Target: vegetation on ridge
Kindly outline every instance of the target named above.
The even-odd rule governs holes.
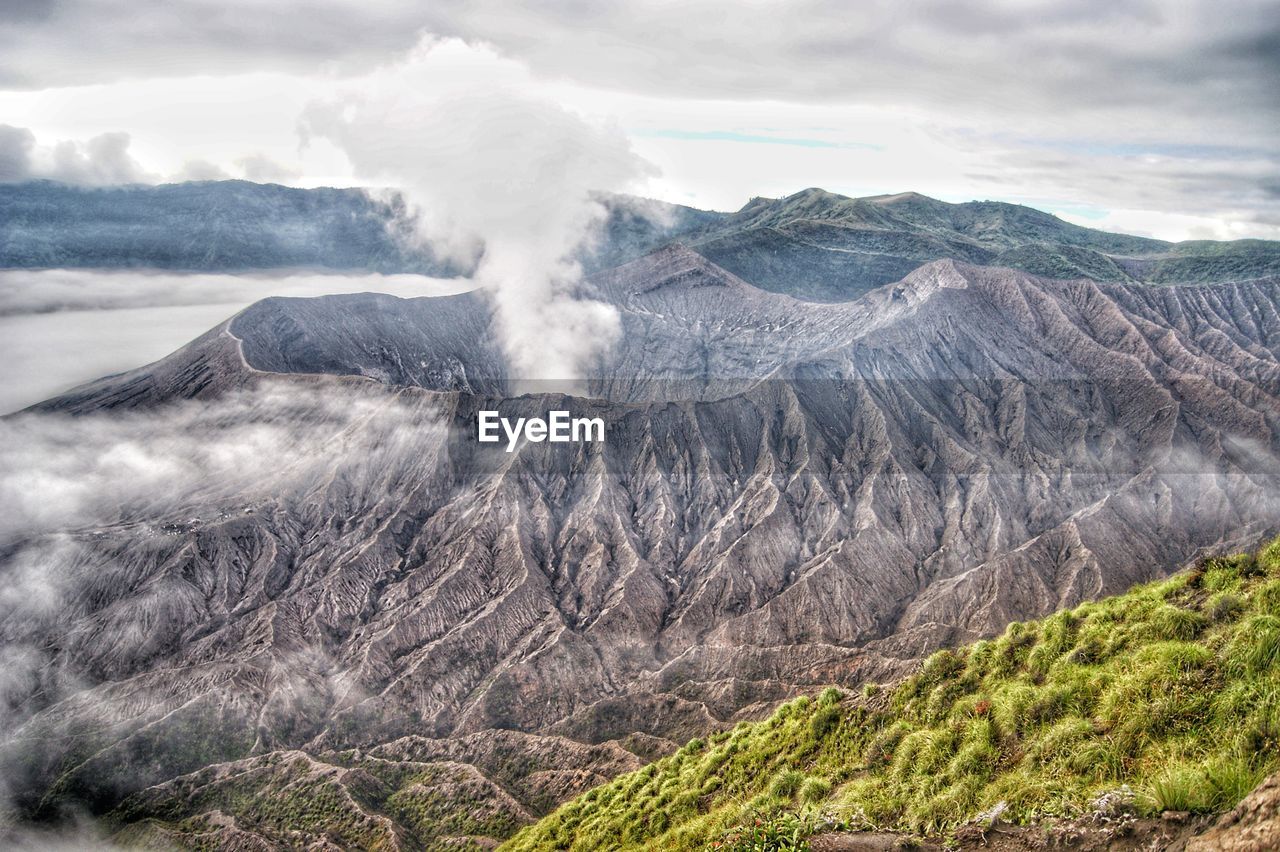
[[[1231,807],[1280,761],[1280,537],[1256,554],[1205,560],[1189,572],[1035,622],[1011,624],[999,638],[931,655],[914,675],[889,691],[870,686],[854,697],[835,689],[785,704],[768,719],[691,741],[675,754],[586,793],[515,836],[504,849],[519,850],[649,847],[660,848],[804,849],[806,836],[832,826],[878,827],[924,834],[944,834],[997,808],[1005,818],[1020,821],[1081,814],[1102,796],[1130,798],[1138,811],[1220,811]]]

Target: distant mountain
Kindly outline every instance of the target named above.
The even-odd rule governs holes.
[[[1242,546],[1274,531],[1280,450],[1280,280],[1169,288],[1056,280],[942,259],[849,303],[818,304],[760,290],[684,247],[669,247],[587,279],[587,290],[618,307],[622,338],[589,372],[584,397],[513,387],[486,300],[471,294],[407,300],[373,294],[261,301],[159,363],[93,383],[37,408],[86,430],[97,424],[144,424],[198,407],[207,412],[186,437],[211,442],[230,424],[296,430],[341,410],[355,415],[305,464],[283,457],[266,493],[246,491],[241,481],[202,480],[194,493],[114,505],[105,522],[0,542],[0,573],[30,571],[30,553],[68,553],[42,606],[0,609],[0,636],[35,673],[8,679],[5,697],[14,721],[0,756],[23,816],[52,816],[67,802],[128,819],[180,813],[179,842],[214,836],[258,845],[319,842],[330,831],[409,849],[447,837],[505,837],[559,800],[634,764],[614,744],[645,757],[815,686],[896,677],[926,652],[1161,576],[1207,550]],[[475,442],[477,411],[494,408],[510,419],[561,409],[606,420],[605,443],[525,443],[513,452]],[[248,807],[253,823],[229,824],[225,812]]]
[[[1171,243],[1083,228],[1032,208],[998,202],[946,203],[914,193],[854,199],[812,188],[781,199],[755,198],[736,213],[726,214],[620,195],[601,196],[609,212],[601,234],[580,252],[588,272],[616,266],[671,242],[681,242],[756,287],[813,301],[845,301],[902,278],[925,263],[948,258],[975,264],[1006,267],[1054,278],[1149,284],[1212,283],[1280,275],[1280,242],[1256,240]],[[413,230],[403,203],[393,194],[380,201],[357,189],[304,189],[226,181],[91,189],[41,182],[0,186],[0,267],[143,267],[211,271],[308,267],[348,271],[411,272],[451,276],[469,271],[436,260],[405,237]]]
[[[739,211],[682,239],[715,263],[762,288],[819,301],[842,301],[901,278],[922,264],[942,258],[1016,269],[1051,278],[1160,284],[1245,280],[1280,274],[1280,242],[1253,240],[1226,242],[1200,241],[1176,243],[1110,233],[1078,226],[1029,207],[990,201],[950,204],[913,193],[852,199],[815,188],[780,199],[755,198]]]
[[[43,181],[0,185],[0,268],[98,267],[237,272],[256,269],[313,268],[346,271],[406,272],[448,277],[465,274],[470,270],[438,260],[411,237],[414,225],[402,199],[395,193],[372,195],[360,189],[303,189],[235,180],[161,185],[84,188]],[[722,214],[625,196],[604,196],[609,213],[601,238],[583,250],[584,264],[593,269],[616,265],[644,254],[676,235],[715,222]]]
[[[0,267],[146,267],[183,270],[220,271],[302,267],[389,272],[416,272],[439,275],[455,272],[424,253],[407,250],[394,232],[409,228],[402,205],[376,200],[358,189],[302,189],[241,181],[199,182],[154,186],[79,188],[45,181],[0,185]]]

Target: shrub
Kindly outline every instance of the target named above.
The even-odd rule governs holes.
[[[1060,762],[1068,767],[1073,766],[1076,755],[1083,745],[1094,733],[1093,723],[1078,717],[1067,717],[1055,724],[1037,742],[1033,756],[1040,765],[1047,766]]]
[[[1224,811],[1234,806],[1254,789],[1262,780],[1265,773],[1254,765],[1249,757],[1241,756],[1233,756],[1209,763],[1204,771],[1210,798],[1208,803],[1210,811]]]
[[[1280,537],[1278,537],[1262,549],[1258,554],[1257,561],[1260,568],[1266,572],[1273,576],[1280,576]]]
[[[877,767],[892,762],[895,752],[903,738],[910,728],[905,722],[898,721],[881,731],[872,741],[865,754],[865,763],[871,767]]]
[[[1169,768],[1151,781],[1147,791],[1147,803],[1151,811],[1203,811],[1206,799],[1203,774],[1192,768],[1181,766]]]
[[[1210,564],[1206,569],[1201,580],[1201,587],[1211,593],[1216,592],[1237,591],[1240,581],[1239,572],[1227,560],[1211,560]]]
[[[1270,580],[1258,588],[1252,596],[1254,609],[1259,613],[1271,615],[1280,615],[1280,580]]]
[[[767,815],[747,815],[742,824],[730,829],[710,846],[723,852],[800,852],[808,849],[807,837],[822,830],[837,827],[817,815],[810,813],[801,814],[784,813]]]
[[[999,752],[987,741],[980,739],[963,744],[947,768],[947,772],[954,777],[972,776],[985,778],[994,773],[999,759]]]
[[[948,650],[942,650],[935,653],[926,660],[922,666],[919,677],[922,686],[932,686],[955,677],[964,670],[964,662],[955,652]]]

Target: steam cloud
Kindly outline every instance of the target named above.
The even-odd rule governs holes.
[[[492,297],[503,342],[515,379],[577,380],[592,357],[607,349],[620,330],[616,311],[577,292],[582,270],[571,255],[599,228],[605,208],[591,197],[594,191],[627,189],[652,171],[632,150],[620,128],[596,125],[533,93],[533,86],[524,67],[484,49],[451,40],[422,43],[403,63],[380,69],[336,100],[309,104],[300,122],[304,139],[323,136],[344,150],[360,178],[400,187],[417,208],[420,236],[446,257],[477,261],[475,279]]]

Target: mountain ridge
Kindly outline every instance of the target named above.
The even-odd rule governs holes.
[[[978,201],[950,204],[913,192],[853,199],[813,187],[779,199],[756,198],[722,220],[682,238],[714,261],[759,286],[820,301],[842,301],[900,278],[926,261],[949,256],[975,264],[1009,267],[1049,277],[1152,284],[1199,283],[1264,277],[1280,273],[1280,243],[1252,240],[1228,242],[1194,241],[1179,243],[1111,233],[1072,224],[1034,208],[1002,202]]]
[[[682,242],[740,278],[767,289],[817,301],[846,301],[901,278],[925,262],[950,257],[978,264],[1009,267],[1045,276],[1161,285],[1250,279],[1280,274],[1280,242],[1260,240],[1168,242],[1089,229],[1029,207],[990,200],[950,204],[913,192],[854,199],[812,187],[782,198],[753,198],[736,212],[715,212],[617,194],[598,197],[606,212],[599,240],[579,251],[576,259],[590,272],[616,267],[673,241]],[[236,181],[86,189],[45,182],[0,185],[0,268],[85,267],[145,267],[208,271],[303,268],[458,276],[469,270],[434,258],[415,235],[413,216],[404,199],[393,193],[375,197],[360,189],[304,189]]]

